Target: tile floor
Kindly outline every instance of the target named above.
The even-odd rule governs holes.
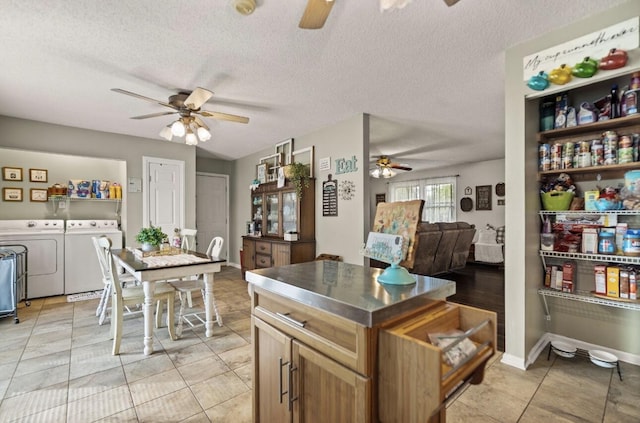
[[[153,356],[142,355],[142,326],[140,317],[125,318],[125,331],[120,356],[112,356],[108,324],[98,327],[95,312],[97,299],[67,303],[65,296],[33,301],[31,306],[19,308],[20,323],[16,325],[10,317],[0,319],[0,335],[4,345],[0,355],[0,422],[225,422],[242,423],[251,421],[251,380],[250,301],[239,270],[227,266],[216,277],[215,288],[216,298],[224,320],[224,327],[216,327],[213,338],[205,338],[203,328],[186,331],[178,342],[169,340],[166,329],[156,330]],[[469,387],[448,406],[447,422],[640,422],[640,367],[622,364],[624,381],[620,382],[614,371],[597,367],[584,359],[564,359],[553,356],[548,362],[545,354],[526,372],[499,363],[498,356],[488,367],[483,384]]]

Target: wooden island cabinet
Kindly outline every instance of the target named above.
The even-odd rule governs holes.
[[[495,353],[496,337],[496,313],[445,302],[447,297],[455,293],[455,282],[423,276],[416,276],[416,283],[408,286],[391,286],[378,284],[376,278],[382,270],[333,261],[314,261],[275,268],[257,269],[246,273],[252,296],[253,390],[253,422],[411,423],[445,422],[445,408],[440,406],[462,382],[477,383],[481,381],[486,362]],[[429,343],[427,333],[447,331],[454,329],[463,330],[477,349],[468,359],[454,368],[444,361],[442,351]]]
[[[242,274],[249,270],[299,263],[314,260],[316,251],[315,245],[315,183],[312,179],[308,187],[303,187],[301,198],[297,194],[295,188],[290,181],[286,182],[284,187],[278,188],[276,182],[263,183],[251,195],[251,221],[253,225],[255,234],[250,234],[243,236],[242,247]],[[294,241],[285,239],[285,234],[295,233],[298,239]]]

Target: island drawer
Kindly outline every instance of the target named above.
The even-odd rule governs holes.
[[[258,288],[255,288],[253,296],[253,314],[264,321],[342,364],[368,377],[371,370],[370,358],[366,356],[366,348],[370,338],[370,329],[344,318]]]
[[[444,302],[426,312],[395,324],[380,331],[378,363],[379,377],[379,388],[378,392],[380,420],[386,423],[437,422],[444,418],[444,407],[440,407],[458,387],[465,382],[476,384],[482,381],[485,366],[490,357],[494,355],[496,346],[496,313],[458,304]],[[438,348],[429,341],[429,334],[450,332],[456,329],[465,333],[461,336],[472,342],[476,349],[454,366],[448,365],[445,354],[450,351],[450,347]]]

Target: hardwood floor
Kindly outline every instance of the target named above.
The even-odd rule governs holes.
[[[497,313],[498,327],[497,329],[498,349],[504,352],[505,338],[504,284],[504,268],[491,265],[468,263],[464,269],[439,275],[438,277],[455,281],[456,283],[456,294],[448,299],[451,301],[493,311]]]

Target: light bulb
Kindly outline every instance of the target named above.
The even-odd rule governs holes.
[[[171,141],[173,135],[172,133],[172,129],[170,125],[167,125],[169,126],[165,126],[160,132],[159,135],[163,138],[169,141]]]
[[[171,130],[173,135],[176,136],[181,137],[185,135],[185,126],[181,120],[176,120],[171,126]]]
[[[202,127],[198,127],[197,130],[197,135],[201,142],[202,140],[203,142],[208,140],[211,138],[211,134],[210,133],[206,128]]]
[[[185,143],[188,145],[197,145],[198,143],[196,136],[190,128],[188,128],[187,131],[185,139]]]
[[[380,170],[381,169],[377,168],[372,171],[371,172],[371,176],[375,178],[380,178]]]

